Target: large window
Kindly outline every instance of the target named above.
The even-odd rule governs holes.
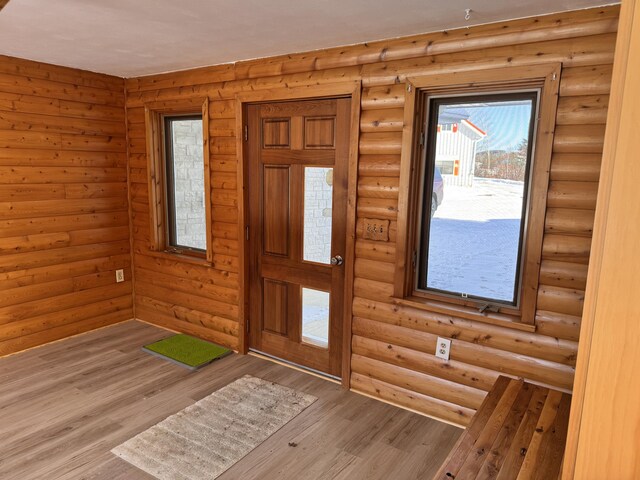
[[[166,183],[168,239],[168,247],[179,250],[199,251],[204,252],[207,244],[205,198],[205,175],[203,151],[202,119],[201,115],[193,116],[170,116],[164,117]]]
[[[426,145],[424,161],[422,197],[416,271],[417,289],[446,296],[514,307],[519,305],[524,242],[526,231],[530,178],[539,90],[532,91],[474,95],[426,97]]]
[[[451,73],[435,73],[407,79],[396,232],[396,266],[393,283],[393,296],[396,303],[436,312],[534,332],[541,270],[544,264],[545,224],[561,64],[542,64],[504,68],[490,68]]]

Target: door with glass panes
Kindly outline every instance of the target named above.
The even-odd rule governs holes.
[[[249,348],[337,377],[341,375],[345,268],[343,261],[346,236],[347,183],[350,98],[339,98],[257,104],[247,106],[247,144],[249,175],[249,212],[250,291]]]

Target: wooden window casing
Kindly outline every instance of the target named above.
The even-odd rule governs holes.
[[[407,79],[405,93],[405,107],[398,209],[398,218],[394,296],[396,303],[407,304],[415,307],[475,320],[531,331],[535,329],[534,323],[537,298],[549,176],[561,66],[557,64],[547,64],[499,69],[491,69],[424,76]],[[419,142],[427,128],[425,107],[428,97],[437,96],[501,93],[540,90],[530,179],[528,205],[524,220],[523,253],[521,259],[521,276],[518,306],[496,305],[497,311],[480,311],[480,306],[489,302],[481,300],[459,298],[418,289],[414,264],[415,254],[420,248],[420,215],[422,198],[422,171],[424,167],[426,142]]]
[[[209,139],[208,98],[199,98],[175,101],[145,103],[145,115],[147,150],[147,168],[149,193],[150,235],[149,249],[157,255],[179,255],[186,259],[190,259],[211,263],[213,259],[212,244],[210,166],[209,157]],[[197,117],[202,119],[205,211],[206,247],[204,251],[186,247],[172,246],[170,238],[170,228],[169,201],[167,193],[168,182],[167,163],[167,144],[165,124],[165,119],[176,117],[192,118]]]

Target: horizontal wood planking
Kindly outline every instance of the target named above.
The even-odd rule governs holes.
[[[127,194],[126,140],[123,81],[117,78],[2,56],[0,64],[0,267],[0,356],[132,317],[130,236]],[[126,281],[117,285],[115,281],[115,269],[124,269]]]
[[[210,150],[212,221],[212,239],[213,260],[211,265],[181,261],[180,257],[169,253],[156,253],[149,250],[149,213],[144,110],[140,108],[128,108],[128,134],[130,149],[130,179],[134,256],[134,266],[136,274],[136,317],[158,325],[193,334],[232,348],[238,349],[238,304],[239,300],[238,259],[237,161],[235,157],[235,107],[233,103],[212,101],[209,106],[210,118]]]
[[[356,66],[393,60],[422,57],[454,52],[479,51],[493,47],[542,42],[549,40],[615,32],[619,10],[615,8],[574,12],[503,22],[476,27],[407,37],[364,44],[282,56],[197,69],[186,71],[128,79],[126,85],[128,92],[147,91],[155,92],[162,89],[185,88],[212,83],[212,79],[218,82],[241,79],[257,78]]]
[[[163,277],[141,283],[147,294],[136,301],[140,318],[179,330],[198,332],[218,342],[233,345],[233,325],[211,321],[210,303],[225,320],[233,322],[238,305],[231,293],[237,286],[238,224],[235,94],[251,90],[325,84],[349,80],[362,80],[357,211],[352,388],[456,423],[466,424],[481,398],[500,373],[569,391],[572,384],[580,321],[611,76],[618,7],[607,7],[346,47],[126,80],[135,271],[164,273],[173,276],[179,301],[169,303],[162,296],[175,286]],[[394,270],[405,79],[427,73],[448,73],[560,61],[563,66],[548,198],[535,334],[394,303],[390,281]],[[187,263],[175,256],[159,256],[147,250],[149,227],[143,103],[209,95],[212,218],[215,261],[211,267]],[[390,219],[389,242],[376,242],[362,239],[363,218]],[[437,335],[453,338],[451,362],[445,364],[432,355]],[[229,301],[227,316],[218,310]]]
[[[615,33],[610,33],[576,38],[519,45],[512,47],[500,47],[486,50],[429,56],[332,69],[315,74],[304,73],[286,74],[263,78],[259,81],[240,79],[233,81],[208,83],[189,87],[176,87],[154,91],[128,92],[127,107],[142,107],[145,102],[176,99],[186,95],[199,96],[206,95],[218,99],[232,99],[239,92],[255,90],[257,88],[274,88],[286,84],[291,87],[360,79],[366,87],[392,85],[428,71],[435,73],[449,73],[515,65],[538,64],[548,62],[561,62],[568,67],[581,67],[595,65],[610,65],[613,59],[613,51],[611,46],[615,41]]]
[[[66,166],[71,167],[124,167],[126,164],[126,157],[119,153],[91,151],[93,152],[64,151],[31,149],[4,149],[0,148],[0,166],[15,166],[62,167]]]

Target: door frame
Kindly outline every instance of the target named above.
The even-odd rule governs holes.
[[[246,238],[246,229],[249,225],[248,172],[248,156],[244,145],[246,118],[246,108],[248,104],[341,97],[350,97],[351,101],[348,167],[347,203],[345,265],[345,299],[343,309],[343,334],[341,380],[343,388],[350,388],[352,311],[355,253],[357,184],[360,123],[361,80],[322,84],[313,84],[295,87],[279,87],[255,91],[237,93],[235,97],[236,139],[236,152],[238,163],[237,173],[238,209],[239,221],[238,225],[239,263],[238,267],[240,294],[238,320],[239,324],[238,337],[238,349],[241,354],[247,354],[249,349],[249,337],[248,333],[249,321],[249,243]]]

